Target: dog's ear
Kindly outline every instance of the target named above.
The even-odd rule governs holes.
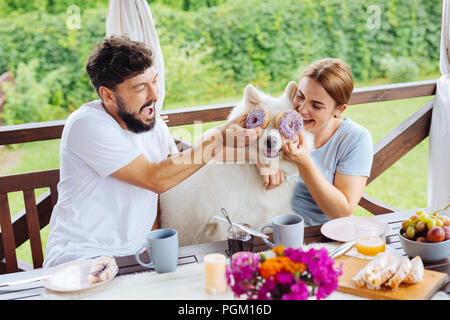
[[[288,83],[285,89],[284,94],[291,102],[293,102],[296,94],[297,88],[296,82],[292,81]]]
[[[247,106],[251,108],[258,106],[260,103],[260,97],[258,91],[253,85],[249,84],[245,87],[244,92],[244,101]]]

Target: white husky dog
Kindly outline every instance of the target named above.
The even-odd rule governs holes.
[[[180,246],[215,241],[226,240],[228,224],[219,222],[212,217],[221,214],[221,208],[225,208],[234,222],[246,223],[258,231],[264,225],[271,222],[272,218],[280,214],[294,213],[291,208],[291,201],[298,174],[298,170],[294,164],[283,159],[280,153],[282,142],[279,131],[275,127],[275,119],[278,114],[287,110],[295,110],[292,102],[296,94],[297,88],[295,82],[290,82],[286,87],[283,95],[275,98],[261,92],[251,85],[246,86],[242,100],[231,112],[228,119],[233,119],[250,111],[259,106],[265,108],[269,114],[269,123],[259,139],[257,152],[260,163],[267,165],[278,165],[280,169],[284,171],[286,179],[280,186],[271,190],[266,190],[262,184],[262,178],[255,164],[208,163],[189,178],[161,195],[160,200],[161,215],[160,219],[162,228],[173,228],[178,231]],[[305,131],[304,136],[310,150],[314,147],[312,134]]]

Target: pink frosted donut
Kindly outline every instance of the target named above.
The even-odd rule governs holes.
[[[263,108],[257,108],[248,113],[245,123],[246,128],[250,128],[248,129],[260,127],[265,128],[267,125],[269,121],[269,116],[267,111]]]
[[[299,133],[303,126],[303,117],[297,112],[293,110],[289,110],[279,114],[276,119],[276,127],[279,131],[281,135],[282,135],[287,139],[292,139],[298,136]]]

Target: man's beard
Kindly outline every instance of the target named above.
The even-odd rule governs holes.
[[[146,132],[153,129],[155,125],[155,116],[151,119],[150,123],[145,123],[139,119],[138,120],[139,113],[131,113],[126,110],[125,104],[117,94],[116,97],[116,104],[118,108],[118,115],[124,122],[129,130],[135,133],[141,133]],[[155,103],[155,101],[149,101],[140,108],[140,111],[145,107]]]

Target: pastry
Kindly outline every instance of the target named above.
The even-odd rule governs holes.
[[[259,127],[266,128],[269,121],[269,116],[268,112],[264,108],[260,107],[256,109],[255,109],[248,113],[247,117],[245,121],[245,127],[249,129],[255,128]]]
[[[293,139],[297,137],[301,130],[303,126],[303,119],[301,115],[297,111],[293,110],[290,110],[283,112],[278,115],[275,120],[275,126],[279,131],[282,136],[287,139]]]
[[[362,286],[366,283],[366,279],[370,274],[375,273],[380,271],[388,264],[390,260],[390,256],[387,252],[383,252],[378,254],[357,273],[352,279],[356,286]]]
[[[424,271],[424,266],[422,260],[420,257],[421,256],[417,256],[411,260],[411,270],[408,274],[403,281],[403,283],[412,284],[418,283],[419,282],[423,279]]]
[[[91,284],[104,281],[112,278],[116,275],[118,271],[118,267],[114,258],[106,256],[101,256],[93,260],[90,268],[90,272],[88,276],[88,282]]]
[[[386,284],[388,287],[393,288],[397,288],[410,272],[412,267],[411,261],[407,257],[403,257],[400,264],[399,268],[397,272]]]
[[[379,272],[370,274],[366,279],[366,284],[369,289],[380,289],[382,285],[396,274],[399,268],[400,264],[400,260],[397,256],[393,255],[392,255],[388,264],[385,268],[380,271]]]

